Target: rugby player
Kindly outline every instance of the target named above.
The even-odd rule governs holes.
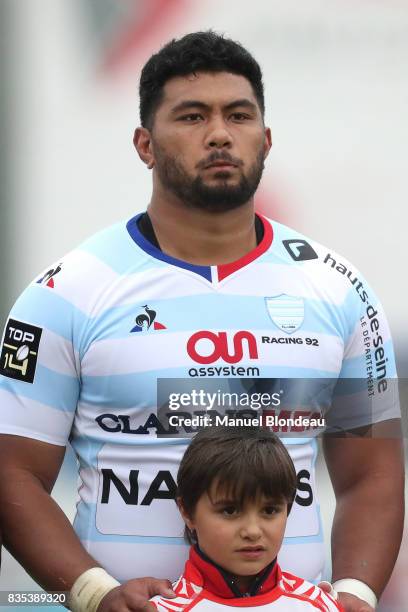
[[[361,402],[349,404],[349,393],[332,410],[332,430],[364,432],[365,438],[353,439],[327,434],[324,443],[326,459],[337,500],[332,536],[333,576],[343,607],[349,612],[372,610],[390,575],[400,546],[403,517],[403,464],[400,440],[381,437],[381,430],[398,421],[399,410],[391,382],[396,375],[391,338],[381,305],[362,275],[342,257],[289,228],[254,213],[254,197],[271,144],[271,130],[264,125],[264,99],[261,70],[250,54],[240,45],[211,32],[191,34],[167,45],[144,65],[140,83],[141,126],[135,130],[134,143],[139,156],[152,172],[153,194],[146,212],[95,235],[39,275],[16,302],[5,327],[1,355],[0,397],[2,405],[0,467],[0,516],[5,544],[41,586],[49,590],[70,590],[73,610],[140,610],[154,594],[168,595],[169,582],[143,576],[172,579],[180,574],[187,552],[175,500],[177,467],[188,442],[186,425],[168,427],[161,415],[168,389],[183,398],[183,385],[219,389],[225,385],[261,388],[277,381],[306,380],[330,390],[333,381],[362,383]],[[287,447],[296,465],[298,488],[280,558],[285,569],[312,581],[320,580],[324,563],[323,537],[315,486],[316,431],[304,437],[289,437]],[[69,440],[78,456],[80,471],[79,502],[73,528],[50,496]],[[302,394],[298,413],[312,415],[310,408]],[[316,407],[323,414],[330,401]],[[278,386],[269,397],[286,389]]]

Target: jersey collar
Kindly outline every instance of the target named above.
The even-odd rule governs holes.
[[[220,282],[238,270],[246,266],[258,258],[269,249],[273,240],[273,229],[268,219],[258,214],[257,215],[261,220],[264,226],[264,236],[260,243],[252,250],[244,256],[233,262],[217,266],[211,266],[195,265],[173,257],[166,254],[146,239],[140,231],[138,224],[138,220],[143,212],[128,220],[126,227],[129,234],[133,241],[144,251],[152,257],[178,267],[195,273],[207,279],[209,282],[216,281]]]
[[[185,578],[198,586],[202,586],[207,591],[218,597],[226,599],[235,598],[241,598],[263,594],[275,588],[278,583],[280,575],[280,571],[275,559],[261,572],[254,577],[247,593],[241,593],[236,584],[232,575],[215,563],[200,550],[198,546],[190,548],[190,554],[186,566]]]

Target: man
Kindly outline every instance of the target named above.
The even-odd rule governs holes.
[[[253,200],[271,144],[271,131],[265,126],[262,76],[258,64],[242,46],[210,32],[192,34],[170,43],[148,61],[140,78],[141,125],[133,138],[139,156],[153,174],[153,194],[147,212],[93,237],[35,280],[15,304],[5,330],[1,359],[2,368],[1,517],[5,544],[46,590],[71,590],[71,607],[76,610],[140,610],[154,593],[168,595],[168,583],[138,577],[148,575],[172,578],[180,572],[186,552],[174,499],[176,469],[187,443],[185,422],[171,427],[161,418],[166,394],[184,401],[184,390],[193,391],[236,387],[258,389],[279,379],[284,383],[270,397],[284,403],[287,379],[323,380],[326,392],[333,380],[364,379],[364,396],[384,400],[365,409],[352,410],[346,401],[333,411],[333,427],[365,432],[366,439],[326,437],[326,458],[338,501],[333,529],[333,580],[339,580],[340,600],[349,612],[372,610],[391,573],[400,544],[403,514],[403,465],[400,442],[370,437],[375,427],[380,430],[399,416],[389,379],[396,375],[391,340],[382,309],[364,280],[346,260],[284,227],[254,214]],[[281,566],[305,578],[319,580],[324,559],[321,528],[313,474],[316,446],[313,436],[287,440],[297,468],[298,492],[289,522]],[[74,530],[49,496],[69,438],[78,456],[82,483]],[[394,502],[380,506],[377,496]]]

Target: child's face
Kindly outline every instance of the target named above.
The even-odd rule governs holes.
[[[238,583],[240,587],[245,588],[250,578],[267,566],[277,555],[282,543],[287,520],[287,505],[285,501],[278,503],[261,495],[254,501],[247,501],[242,508],[235,501],[228,497],[221,491],[215,491],[213,486],[209,493],[204,493],[199,500],[192,519],[184,517],[187,525],[190,529],[196,531],[199,545],[202,551],[216,563],[239,578]],[[244,576],[249,578],[245,581]]]

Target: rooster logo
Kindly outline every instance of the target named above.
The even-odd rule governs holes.
[[[153,326],[153,330],[159,330],[166,329],[166,326],[156,321],[155,322],[157,312],[151,309],[147,304],[142,307],[145,312],[138,314],[135,320],[136,325],[131,329],[131,333],[136,332],[147,331]]]

